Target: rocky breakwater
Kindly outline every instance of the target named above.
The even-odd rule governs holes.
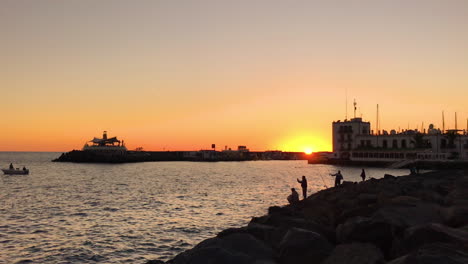
[[[346,182],[341,186],[321,191],[294,206],[270,207],[267,215],[253,218],[246,227],[223,230],[215,237],[204,241],[187,251],[166,262],[170,264],[206,264],[210,263],[237,264],[333,264],[338,263],[361,264],[387,263],[391,264],[428,263],[446,263],[457,264],[468,263],[468,173],[464,171],[439,171],[419,175],[395,177],[387,174],[383,179],[372,179],[359,183]],[[151,260],[147,264],[166,263],[158,260]]]

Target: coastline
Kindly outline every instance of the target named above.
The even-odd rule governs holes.
[[[454,263],[468,263],[468,174],[466,170],[447,170],[398,177],[387,175],[381,179],[371,179],[360,183],[345,182],[340,186],[320,191],[295,205],[277,206],[270,207],[267,215],[253,218],[247,226],[224,230],[215,237],[203,241],[191,249],[179,254],[169,261],[151,260],[146,264],[231,263],[267,263],[271,264],[302,263],[389,263],[394,264],[411,263],[445,263],[450,260]]]

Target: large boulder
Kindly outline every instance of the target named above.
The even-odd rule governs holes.
[[[446,244],[437,243],[433,244],[427,244],[416,250],[407,255],[395,259],[387,264],[436,264],[464,264],[468,263],[468,253],[466,248],[455,246],[451,244]]]
[[[468,192],[465,190],[468,190],[468,177],[464,175],[464,177],[458,179],[448,194],[445,199],[445,202],[450,205],[468,205]]]
[[[431,189],[422,189],[415,192],[415,195],[425,201],[432,203],[436,203],[440,205],[444,205],[445,204],[445,200],[443,196],[439,193],[438,192]]]
[[[266,216],[252,219],[251,223],[256,223],[280,228],[284,229],[288,229],[294,227],[311,231],[318,233],[325,237],[330,241],[334,241],[335,237],[335,233],[333,229],[316,223],[316,222],[300,217],[276,213],[274,213]]]
[[[230,251],[221,247],[209,247],[205,248],[200,248],[196,250],[192,250],[188,255],[183,258],[182,259],[179,254],[176,258],[169,262],[175,264],[251,264],[255,261],[246,255],[235,252]]]
[[[224,237],[221,241],[221,246],[228,249],[232,251],[239,252],[247,255],[255,259],[261,259],[268,260],[272,259],[274,254],[273,250],[269,247],[263,242],[257,239],[253,236],[249,234],[243,233],[237,233]]]
[[[144,264],[164,264],[167,263],[161,260],[149,260]]]
[[[468,224],[468,204],[466,205],[454,205],[450,207],[443,210],[443,213],[444,223],[450,226],[454,227],[458,227],[463,226]]]
[[[287,227],[276,227],[268,225],[261,224],[253,222],[250,222],[247,227],[248,233],[252,235],[258,239],[264,242],[269,246],[274,249],[280,248],[278,247],[285,234],[287,233],[288,229]]]
[[[220,263],[241,263],[252,264],[256,261],[263,260],[267,262],[274,262],[274,251],[264,243],[248,233],[233,233],[219,238],[213,238],[205,240],[193,248],[178,255],[173,259],[171,263],[177,264]]]
[[[305,205],[302,210],[305,219],[310,220],[321,225],[330,227],[334,229],[335,223],[335,208],[336,204],[327,199],[334,197],[334,193],[328,192],[332,190],[329,189],[321,192],[314,196],[310,196],[304,203]]]
[[[391,225],[387,223],[383,222],[376,221],[370,218],[366,217],[355,217],[348,220],[343,224],[340,224],[337,228],[337,240],[341,243],[347,243],[356,242],[369,243],[373,244],[381,249],[386,254],[391,246],[393,239],[393,229]]]
[[[317,233],[299,228],[291,228],[286,234],[280,244],[279,253],[279,258],[281,263],[308,264],[320,263],[324,259],[331,253],[333,246],[323,237]]]
[[[404,254],[420,247],[425,244],[434,243],[444,243],[458,245],[462,246],[468,243],[468,232],[463,230],[451,228],[440,224],[432,223],[422,225],[409,228],[405,230],[402,243],[399,254]]]
[[[365,243],[354,243],[350,244],[343,244],[336,246],[329,257],[323,262],[320,264],[344,264],[342,263],[351,264],[381,264],[385,263],[384,257],[382,253],[378,248],[371,244]]]
[[[358,204],[362,206],[365,205],[373,204],[377,202],[378,201],[378,197],[376,194],[362,193],[357,196],[357,200]]]
[[[379,222],[383,222],[402,230],[408,227],[424,224],[430,222],[438,223],[442,222],[441,207],[435,204],[422,201],[415,197],[403,196],[395,197],[389,200],[379,209],[375,213],[372,217],[373,220]]]
[[[371,204],[373,205],[369,205],[363,206],[350,208],[342,212],[337,219],[337,224],[341,224],[345,222],[349,219],[355,217],[361,216],[362,217],[369,217],[373,215],[378,208],[377,204]]]

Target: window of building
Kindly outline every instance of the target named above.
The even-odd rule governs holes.
[[[382,146],[385,150],[388,146],[387,145],[387,140],[383,140],[382,142]]]
[[[445,139],[441,139],[441,143],[440,144],[441,148],[446,148],[447,146],[447,140]]]
[[[401,142],[401,148],[407,148],[406,140],[404,138]]]
[[[397,141],[395,138],[392,142],[392,148],[397,149],[398,148]]]

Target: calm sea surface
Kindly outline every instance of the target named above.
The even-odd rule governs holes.
[[[112,165],[100,164],[51,163],[52,159],[58,157],[60,153],[22,153],[0,152],[0,167],[5,168],[12,162],[17,167],[25,165],[30,169],[30,175],[0,176],[0,263],[143,263],[151,258],[166,260],[229,227],[239,227],[247,224],[251,217],[265,215],[269,206],[284,205],[292,187],[301,188],[295,179],[305,175],[309,182],[309,195],[333,184],[334,178],[327,175],[341,169],[345,180],[359,181],[360,168],[339,167],[328,165],[308,165],[306,161],[266,161],[199,163],[191,162],[154,162]],[[367,177],[382,178],[385,172],[397,175],[406,175],[408,170],[366,168]]]

